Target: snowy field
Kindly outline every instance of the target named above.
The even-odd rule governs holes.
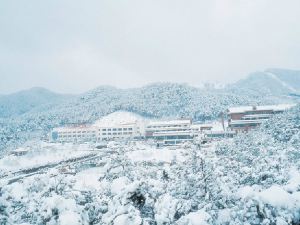
[[[145,149],[132,151],[127,153],[127,157],[133,162],[162,162],[171,163],[173,159],[173,161],[177,161],[177,160],[181,162],[184,161],[184,157],[186,150],[182,149],[174,149],[172,150],[166,147],[164,148],[160,148],[158,149],[154,147],[145,147]]]
[[[298,117],[300,111],[300,107],[284,115],[279,115],[255,131],[239,135],[230,140],[225,139],[214,143],[207,147],[194,144],[174,147],[157,148],[149,143],[136,142],[128,143],[112,142],[108,144],[107,154],[95,159],[91,162],[85,161],[73,168],[75,172],[70,173],[54,168],[45,171],[41,174],[36,174],[19,180],[10,184],[2,182],[0,193],[0,221],[4,224],[43,224],[48,225],[61,224],[84,225],[96,224],[119,225],[174,225],[295,225],[300,224],[300,157],[299,151],[300,143],[300,121]],[[64,153],[59,152],[60,147],[50,146],[44,148],[55,149],[52,157],[58,161],[66,157],[70,157],[84,150],[84,146],[64,146]],[[32,151],[39,149],[36,145],[32,145]],[[20,156],[25,161],[26,156]]]
[[[37,145],[32,148],[26,147],[18,150],[29,150],[25,155],[15,156],[17,155],[8,155],[0,159],[0,174],[8,172],[15,172],[20,170],[32,168],[49,164],[56,163],[70,159],[80,157],[91,154],[93,149],[88,145],[59,144],[54,144],[42,142],[37,143]]]
[[[24,224],[39,224],[48,220],[47,224],[87,224],[92,221],[96,224],[134,225],[149,224],[153,221],[160,225],[169,224],[187,225],[224,224],[247,224],[236,222],[244,217],[257,222],[252,224],[271,224],[267,221],[262,223],[255,216],[258,209],[263,216],[268,216],[269,207],[280,215],[276,220],[276,225],[287,225],[285,217],[292,218],[296,209],[300,209],[300,174],[296,168],[291,168],[286,175],[286,181],[284,185],[237,185],[234,178],[238,172],[230,171],[225,167],[232,166],[225,160],[221,162],[214,146],[200,150],[191,145],[187,148],[156,148],[152,146],[140,143],[125,146],[120,143],[110,143],[118,153],[106,158],[104,165],[86,169],[74,174],[62,174],[56,169],[52,169],[44,174],[38,174],[9,185],[4,185],[2,189],[2,199],[10,199],[3,204],[13,216],[8,219],[18,225],[25,221],[32,221]],[[53,159],[45,162],[59,161],[71,153],[65,145],[61,153],[56,153],[62,147],[55,146],[55,152],[46,154]],[[223,205],[229,204],[228,207],[217,210],[211,205],[212,201],[217,201]],[[84,153],[84,146],[77,146],[78,154]],[[239,172],[249,173],[248,167],[241,167]],[[207,180],[203,184],[203,177],[207,176]],[[24,219],[24,215],[30,216],[30,219]],[[72,152],[72,157],[80,155]],[[58,213],[57,217],[53,216],[54,211]],[[197,205],[198,210],[191,210]],[[17,203],[19,209],[14,208]],[[178,213],[182,215],[178,220]],[[210,189],[207,193],[204,189]],[[205,156],[210,159],[206,161]]]

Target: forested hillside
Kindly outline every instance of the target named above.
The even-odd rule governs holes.
[[[54,169],[46,173],[24,179],[22,183],[4,184],[0,192],[0,207],[2,211],[1,219],[10,223],[51,224],[66,224],[71,221],[73,225],[86,224],[118,224],[123,225],[130,224],[137,225],[141,224],[214,225],[261,225],[284,225],[300,223],[300,194],[299,190],[300,182],[300,156],[299,152],[300,140],[300,105],[264,123],[261,128],[246,134],[242,134],[232,139],[226,139],[207,148],[194,144],[178,147],[178,149],[157,149],[145,144],[110,144],[109,149],[115,152],[99,159],[99,167],[91,168],[76,174],[63,174]]]
[[[91,123],[103,116],[119,110],[134,112],[146,117],[166,117],[177,118],[184,117],[202,121],[217,119],[219,114],[231,106],[287,103],[298,101],[297,97],[290,97],[292,88],[285,82],[278,82],[279,77],[270,76],[267,72],[251,74],[247,79],[239,81],[235,84],[220,89],[212,88],[197,88],[185,84],[167,83],[159,83],[153,84],[140,88],[124,89],[120,89],[108,86],[102,86],[80,95],[71,97],[53,95],[44,90],[37,89],[29,95],[20,94],[5,103],[0,104],[2,111],[0,121],[0,149],[22,142],[30,137],[40,137],[48,132],[53,127],[71,123],[76,123],[80,122]],[[297,81],[299,72],[295,72],[288,76],[294,76]],[[36,103],[28,103],[29,100]],[[283,72],[277,73],[281,76]],[[36,96],[31,98],[32,95]]]

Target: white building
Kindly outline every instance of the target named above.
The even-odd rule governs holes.
[[[143,138],[145,135],[145,124],[143,120],[132,113],[126,112],[116,112],[102,118],[91,125],[73,125],[64,127],[54,128],[51,133],[51,140],[58,142],[95,142],[105,140],[115,140],[128,139]]]
[[[208,131],[211,131],[213,128],[213,124],[191,124],[191,126],[190,126],[192,133],[193,131],[194,136],[199,136],[199,134],[204,133]]]
[[[73,125],[69,126],[56,128],[53,129],[51,133],[51,139],[52,141],[61,142],[96,142],[97,140],[97,127],[90,125]]]
[[[144,133],[143,124],[141,123],[135,122],[132,122],[128,123],[108,124],[99,125],[97,126],[98,130],[98,140],[111,140],[130,139],[142,138],[144,137]]]
[[[114,124],[102,126],[96,125],[88,125],[70,126],[64,127],[54,128],[51,133],[51,140],[58,142],[94,142],[106,140],[134,139],[143,138],[144,134],[143,127],[137,123],[124,123],[120,124]]]
[[[181,119],[182,120],[160,121],[150,122],[147,126],[145,132],[145,133],[146,138],[153,138],[157,140],[159,144],[164,145],[170,145],[179,144],[183,142],[190,141],[192,141],[194,136],[193,132],[191,129],[191,124],[192,126],[191,120]]]
[[[94,125],[98,128],[98,140],[111,140],[132,139],[141,138],[145,136],[145,123],[144,118],[136,114],[130,112],[122,111],[117,111],[106,116],[96,121]]]
[[[51,140],[58,142],[97,142],[113,140],[144,139],[144,138],[151,139],[155,139],[159,145],[170,145],[179,144],[185,142],[193,141],[194,138],[202,136],[209,131],[211,135],[211,131],[218,125],[219,130],[221,129],[219,124],[193,124],[190,119],[183,119],[164,121],[147,121],[143,118],[135,114],[127,112],[120,112],[120,111],[108,115],[100,119],[91,125],[77,125],[55,128],[51,133]]]

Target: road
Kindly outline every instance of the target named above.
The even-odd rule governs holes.
[[[37,174],[41,174],[46,172],[50,169],[53,168],[57,168],[74,165],[81,163],[88,162],[96,159],[100,159],[105,156],[108,154],[106,153],[112,153],[107,151],[102,151],[96,153],[94,152],[88,155],[83,156],[69,159],[54,163],[52,163],[40,166],[22,170],[16,172],[8,173],[5,174],[0,177],[0,179],[6,179],[7,183],[11,184],[20,180],[24,178],[32,176]]]

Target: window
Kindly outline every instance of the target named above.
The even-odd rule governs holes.
[[[128,128],[128,130],[134,130],[132,128]]]
[[[116,131],[118,129],[114,128],[113,131]]]
[[[106,131],[106,129],[102,129],[102,131]]]

